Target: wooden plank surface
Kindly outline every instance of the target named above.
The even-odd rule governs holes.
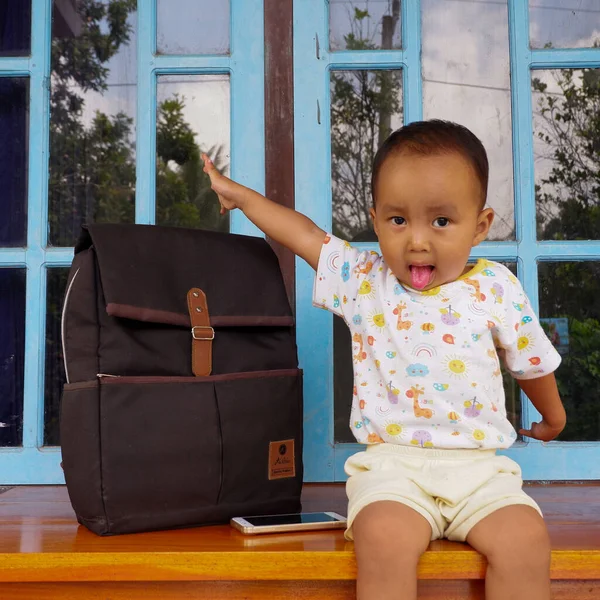
[[[37,582],[88,581],[138,582],[217,581],[351,580],[356,576],[353,544],[345,541],[341,531],[261,536],[245,536],[226,525],[221,526],[108,537],[99,537],[77,524],[65,488],[60,486],[16,487],[0,496],[0,582]],[[532,486],[527,490],[541,505],[546,515],[553,546],[552,577],[557,580],[600,579],[600,484],[578,486]],[[467,545],[442,540],[431,543],[419,566],[419,578],[426,580],[447,579],[478,580],[485,574],[485,560]],[[334,510],[345,513],[344,486],[307,486],[303,499],[304,510]],[[283,570],[281,564],[294,566]]]
[[[292,581],[288,582],[146,582],[140,583],[120,582],[40,584],[3,584],[3,597],[12,600],[107,600],[179,600],[183,598],[190,600],[253,600],[290,600],[355,600],[355,584],[351,581]],[[419,581],[418,596],[420,600],[485,600],[484,581],[449,581]],[[600,596],[600,582],[572,581],[553,581],[552,586],[552,600],[598,600]]]

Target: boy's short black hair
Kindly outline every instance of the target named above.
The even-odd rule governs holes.
[[[486,200],[489,174],[489,167],[487,155],[484,147],[480,140],[470,130],[463,126],[452,122],[437,119],[433,120],[413,122],[393,132],[385,141],[376,154],[373,165],[371,184],[372,197],[374,207],[376,202],[376,188],[377,178],[384,162],[390,155],[403,153],[427,156],[455,152],[460,154],[471,163],[481,184],[482,194],[481,208],[485,205]]]

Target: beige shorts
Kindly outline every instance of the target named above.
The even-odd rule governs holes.
[[[346,486],[349,503],[346,539],[352,540],[352,523],[358,514],[365,506],[378,501],[396,501],[411,507],[429,522],[432,530],[431,539],[445,538],[456,541],[465,541],[468,533],[474,525],[493,512],[505,506],[520,504],[531,506],[542,514],[538,505],[522,489],[521,469],[514,461],[505,456],[497,455],[495,450],[443,450],[385,444],[376,444],[352,456],[346,461],[345,470],[349,477]]]

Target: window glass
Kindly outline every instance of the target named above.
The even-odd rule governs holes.
[[[23,414],[24,356],[25,340],[25,297],[26,269],[0,268],[0,447],[22,446]]]
[[[535,187],[538,240],[591,240],[600,239],[600,127],[600,69],[556,70],[536,71],[532,73]]]
[[[229,230],[229,217],[219,215],[220,207],[216,194],[212,191],[209,176],[202,171],[201,153],[206,151],[223,174],[229,175],[230,155],[230,84],[228,75],[171,75],[158,77],[157,128],[156,136],[157,156],[156,206],[156,223],[162,225],[180,226],[225,231]]]
[[[569,47],[595,47],[600,41],[600,5],[597,0],[529,0],[530,40],[532,48],[554,47],[558,48]]]
[[[0,4],[0,56],[26,56],[30,54],[31,46],[31,0],[3,0]]]
[[[441,0],[422,0],[422,31],[423,111],[425,119],[439,118],[456,122],[469,128],[482,142],[488,155],[490,170],[488,190],[488,205],[495,210],[496,216],[488,240],[511,240],[515,238],[512,138],[508,12],[506,0],[490,2],[469,2]]]
[[[352,1],[344,0],[329,0],[329,26],[330,46],[331,50],[364,50],[401,48],[401,21],[400,0],[356,0]]]
[[[0,188],[2,192],[0,196],[0,247],[17,247],[26,245],[28,155],[28,125],[29,103],[28,97],[29,83],[28,78],[0,78]]]
[[[49,194],[49,244],[55,246],[72,246],[78,237],[81,225],[87,222],[133,222],[135,202],[135,127],[136,105],[136,0],[107,0],[103,2],[84,2],[72,3],[55,0],[53,6],[51,61]],[[58,18],[66,5],[70,5],[68,21]]]
[[[60,446],[59,430],[60,402],[63,386],[65,382],[64,359],[62,348],[61,325],[62,309],[69,270],[68,268],[49,268],[47,272],[46,330],[45,367],[44,396],[44,445],[51,446]]]
[[[600,441],[600,304],[598,300],[600,292],[600,261],[584,262],[544,262],[539,264],[539,289],[541,321],[550,339],[564,359],[556,374],[559,391],[567,413],[567,426],[557,439],[565,441]]]
[[[376,239],[372,226],[369,212],[372,206],[371,187],[372,163],[378,148],[391,132],[402,125],[402,84],[401,71],[379,70],[353,70],[349,71],[332,71],[330,77],[331,127],[331,165],[333,233],[340,238],[352,241],[372,241]]]
[[[230,49],[230,0],[220,0],[216,2],[212,0],[157,0],[157,53],[162,54],[228,54]]]

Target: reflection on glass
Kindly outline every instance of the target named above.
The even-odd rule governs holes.
[[[28,154],[28,125],[29,105],[28,98],[29,80],[25,78],[0,78],[0,191],[0,247],[26,246],[27,194]]]
[[[369,212],[372,206],[371,189],[371,177],[373,160],[378,148],[391,132],[402,125],[402,88],[400,71],[370,70],[332,71],[330,82],[331,106],[331,140],[332,162],[331,166],[332,192],[333,233],[343,239],[354,241],[370,241],[376,239],[373,231]]]
[[[331,50],[364,50],[401,48],[401,29],[400,0],[329,0],[329,26],[330,46]]]
[[[352,343],[348,327],[341,318],[334,316],[333,332],[334,338],[334,438],[337,443],[352,443],[356,441],[351,432],[349,424],[353,390],[353,372]],[[521,411],[520,390],[515,380],[503,370],[503,379],[506,398],[506,405],[507,417],[517,432],[521,426]],[[503,263],[514,273],[516,274],[516,263]]]
[[[0,4],[0,56],[25,56],[30,54],[31,42],[31,0],[3,0]]]
[[[135,165],[136,55],[135,29],[136,21],[136,0],[114,0],[75,3],[55,0],[53,8],[51,62],[49,200],[49,245],[72,246],[79,235],[81,224],[88,222],[134,222]]]
[[[156,224],[228,231],[229,218],[219,214],[220,206],[216,194],[211,190],[209,177],[202,170],[201,153],[206,152],[223,173],[228,174],[230,161],[230,85],[228,75],[203,75],[191,76],[174,75],[159,77],[157,91],[158,105],[156,143],[157,147]]]
[[[490,169],[488,192],[488,205],[496,211],[496,217],[488,240],[510,240],[515,238],[511,110],[508,18],[507,0],[488,2],[459,2],[444,0],[422,0],[422,30],[423,110],[425,119],[439,118],[457,122],[467,127],[480,138],[488,154]]]
[[[25,297],[26,273],[25,269],[16,269],[0,268],[0,446],[7,447],[22,446],[23,416],[24,355],[25,339]]]
[[[587,240],[600,239],[600,127],[600,69],[575,70],[560,70],[534,71],[532,75],[535,183],[538,240]]]
[[[157,0],[157,53],[162,54],[228,54],[230,47],[230,0]]]
[[[600,262],[554,262],[539,264],[540,319],[549,337],[564,359],[556,374],[559,391],[567,413],[567,426],[557,439],[565,441],[600,441],[600,304],[598,300],[600,292]]]
[[[530,44],[532,48],[554,47],[558,48],[573,47],[593,47],[600,42],[600,5],[597,0],[547,0],[529,0],[530,38]]]
[[[61,325],[62,307],[69,272],[69,268],[52,268],[47,270],[46,334],[45,365],[44,398],[44,446],[60,446],[59,429],[60,401],[63,386],[65,382],[64,362],[62,350]]]

